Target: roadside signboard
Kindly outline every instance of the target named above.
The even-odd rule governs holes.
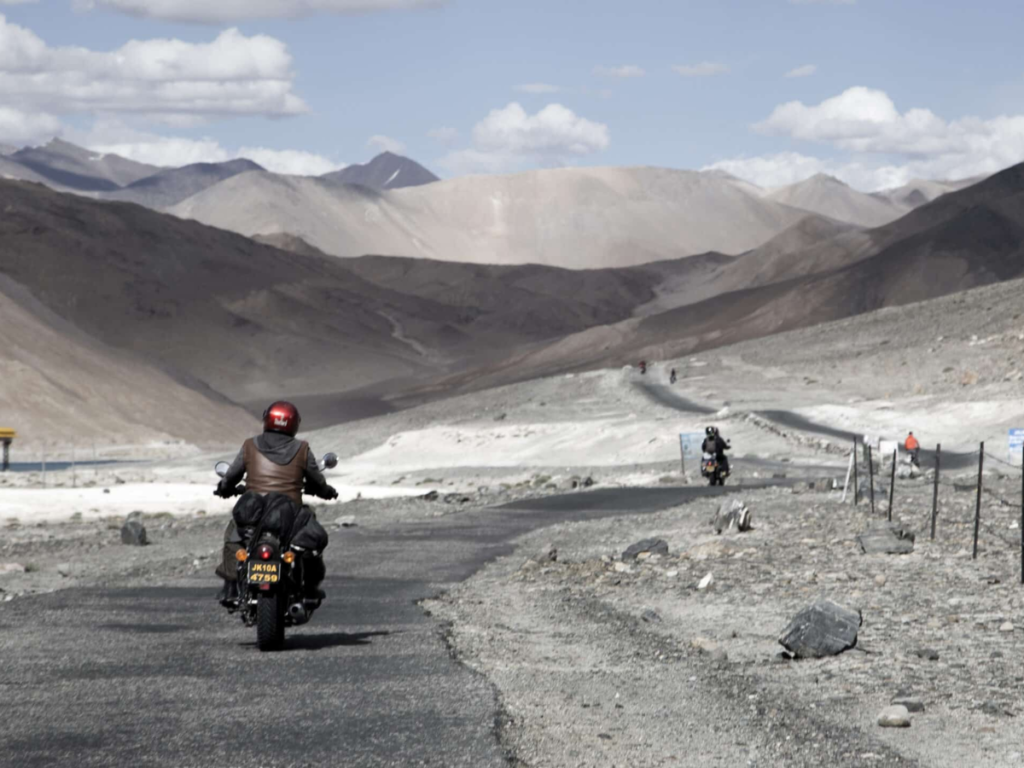
[[[1009,430],[1008,437],[1008,454],[1009,463],[1016,466],[1020,466],[1024,461],[1024,456],[1021,455],[1024,450],[1024,428],[1014,428]]]
[[[695,432],[691,433],[680,433],[681,462],[683,474],[685,474],[685,464],[687,456],[692,459],[700,457],[702,445],[705,436],[703,432]]]
[[[690,457],[700,455],[703,441],[705,436],[703,432],[694,432],[692,433],[684,433],[680,434],[680,443],[683,457]]]
[[[893,440],[886,440],[879,440],[878,447],[880,460],[889,460],[895,452],[898,461],[899,456],[899,449],[900,445],[899,441]]]

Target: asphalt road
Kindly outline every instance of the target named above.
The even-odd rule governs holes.
[[[59,766],[277,767],[292,766],[505,766],[496,731],[498,703],[489,683],[451,659],[441,628],[416,602],[466,578],[491,559],[511,551],[511,540],[527,531],[558,522],[658,511],[703,495],[727,493],[730,489],[678,488],[596,490],[380,529],[358,528],[335,533],[328,551],[328,599],[309,625],[290,631],[285,652],[261,655],[254,647],[255,634],[214,603],[212,578],[154,579],[145,587],[69,590],[9,602],[0,607],[0,765],[24,768]]]
[[[784,410],[768,410],[756,412],[758,416],[786,428],[850,443],[856,440],[862,443],[863,437],[852,432],[816,422],[793,412]],[[682,412],[704,415],[716,413],[713,409],[703,406],[676,393],[667,385],[650,382],[637,382],[636,386],[654,401]],[[957,453],[945,451],[941,454],[941,467],[949,470],[964,469],[977,466],[977,453]],[[923,468],[935,466],[936,451],[922,447],[919,457]],[[875,459],[883,463],[888,457]]]

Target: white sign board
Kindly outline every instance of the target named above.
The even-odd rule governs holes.
[[[702,452],[702,446],[705,435],[702,431],[692,433],[680,433],[680,442],[682,454],[685,457],[699,456]]]
[[[880,460],[888,460],[895,452],[898,458],[900,445],[898,441],[888,440],[879,440],[879,450]]]
[[[1017,466],[1022,466],[1022,451],[1024,451],[1024,429],[1019,428],[1009,429],[1008,440],[1008,459],[1010,464]]]

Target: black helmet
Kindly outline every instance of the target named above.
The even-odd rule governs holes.
[[[716,434],[716,428],[713,426],[708,426],[705,431],[707,436],[712,436]]]

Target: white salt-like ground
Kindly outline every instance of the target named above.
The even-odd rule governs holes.
[[[201,510],[209,514],[229,514],[235,500],[225,500],[213,495],[213,483],[206,485],[175,482],[153,482],[116,485],[106,489],[100,487],[84,488],[0,488],[0,524],[7,520],[16,519],[22,523],[54,522],[68,519],[79,514],[83,520],[96,519],[112,516],[125,516],[136,510],[147,514],[166,513],[176,516],[194,515]],[[336,485],[341,503],[359,498],[373,499],[420,495],[430,491],[429,487],[410,488]]]

